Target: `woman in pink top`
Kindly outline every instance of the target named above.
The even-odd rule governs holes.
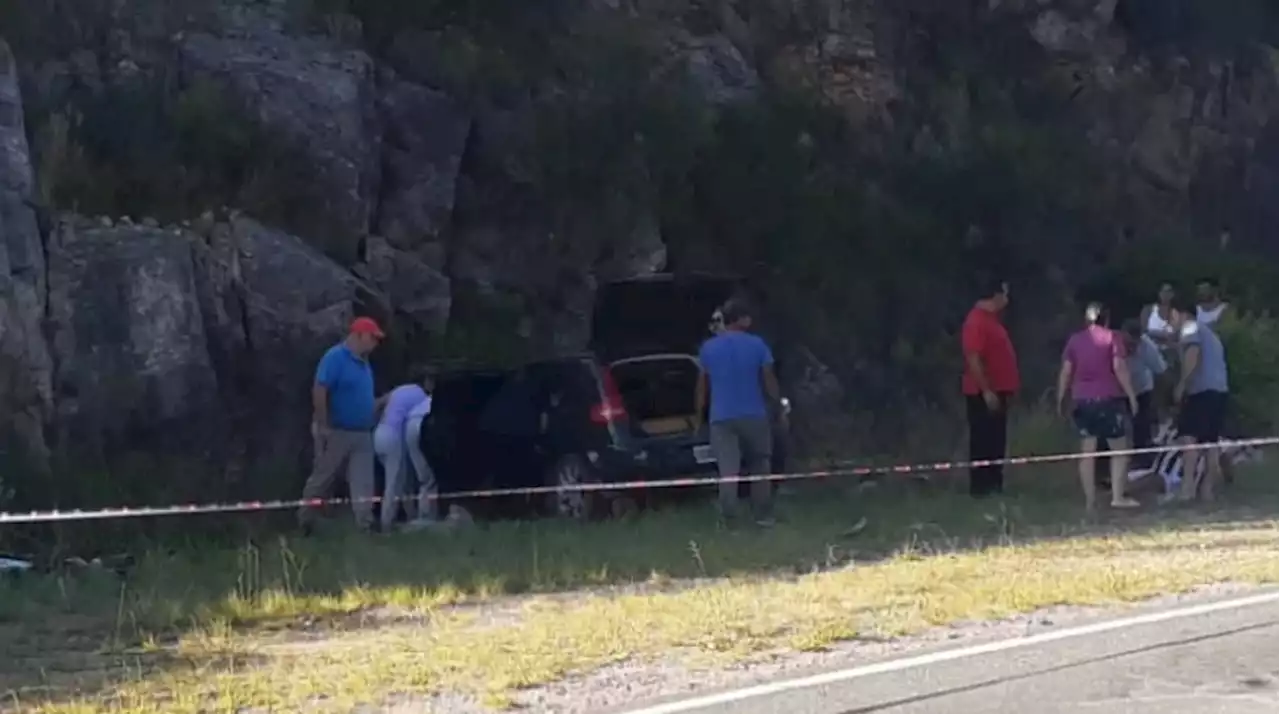
[[[1057,391],[1059,413],[1066,415],[1068,390],[1072,403],[1071,416],[1081,438],[1081,453],[1090,455],[1079,460],[1079,472],[1087,509],[1092,510],[1096,502],[1095,464],[1098,441],[1105,438],[1112,452],[1130,449],[1129,423],[1138,406],[1129,375],[1125,345],[1120,336],[1106,326],[1107,316],[1105,308],[1097,303],[1090,303],[1085,310],[1086,327],[1070,336],[1064,350]],[[1128,458],[1113,453],[1110,457],[1112,506],[1118,508],[1137,507],[1138,502],[1126,496]]]

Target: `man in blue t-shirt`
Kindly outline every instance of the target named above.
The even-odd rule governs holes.
[[[368,358],[385,335],[373,319],[359,316],[352,322],[346,339],[326,351],[317,367],[312,393],[313,415],[311,430],[313,441],[313,469],[303,489],[303,500],[326,498],[330,495],[339,474],[344,468],[357,525],[368,532],[373,528],[374,466],[373,429],[375,422],[374,378]],[[309,531],[315,514],[314,508],[304,504],[297,515],[305,533]]]
[[[717,460],[720,477],[719,498],[722,516],[729,520],[737,512],[738,482],[726,480],[747,474],[760,475],[769,473],[772,448],[771,408],[784,420],[779,387],[773,367],[773,355],[764,340],[748,331],[753,321],[744,304],[734,301],[722,307],[724,329],[702,345],[699,354],[701,368],[695,395],[696,410],[700,418],[705,413],[709,398],[710,443]],[[768,481],[751,482],[751,501],[757,524],[771,525],[772,488]]]

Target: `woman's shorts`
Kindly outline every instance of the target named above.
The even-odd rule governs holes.
[[[1228,404],[1228,396],[1227,392],[1205,391],[1185,396],[1178,415],[1177,430],[1180,436],[1195,438],[1196,443],[1211,443],[1221,440]]]
[[[1076,403],[1072,415],[1074,424],[1082,438],[1109,439],[1117,439],[1127,436],[1130,414],[1126,399],[1109,399],[1080,401]]]

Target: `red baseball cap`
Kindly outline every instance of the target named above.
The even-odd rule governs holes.
[[[351,324],[349,330],[350,334],[358,334],[371,335],[380,339],[385,336],[382,330],[374,319],[367,317],[356,317]]]

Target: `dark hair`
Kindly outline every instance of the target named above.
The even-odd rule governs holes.
[[[428,379],[434,379],[439,371],[438,366],[431,364],[416,364],[409,368],[408,373],[409,383],[414,384],[420,384],[424,382]]]
[[[743,319],[751,316],[751,311],[745,301],[737,299],[731,299],[724,304],[721,309],[723,320],[725,325],[731,325]]]
[[[1217,279],[1212,277],[1203,277],[1197,281],[1197,285],[1206,285],[1216,289],[1219,287],[1219,283]]]
[[[1171,303],[1171,308],[1180,314],[1194,316],[1196,313],[1196,309],[1195,305],[1191,300],[1180,298]]]
[[[983,280],[979,285],[979,293],[977,297],[981,299],[989,299],[1001,294],[1007,293],[1008,287],[1008,280],[1002,277],[992,277]]]
[[[1085,308],[1085,319],[1089,324],[1104,326],[1108,323],[1109,315],[1107,308],[1100,302],[1093,301],[1087,304]]]
[[[1142,336],[1143,332],[1142,326],[1139,320],[1135,318],[1131,318],[1124,321],[1121,329],[1123,333],[1134,339],[1138,339]]]

